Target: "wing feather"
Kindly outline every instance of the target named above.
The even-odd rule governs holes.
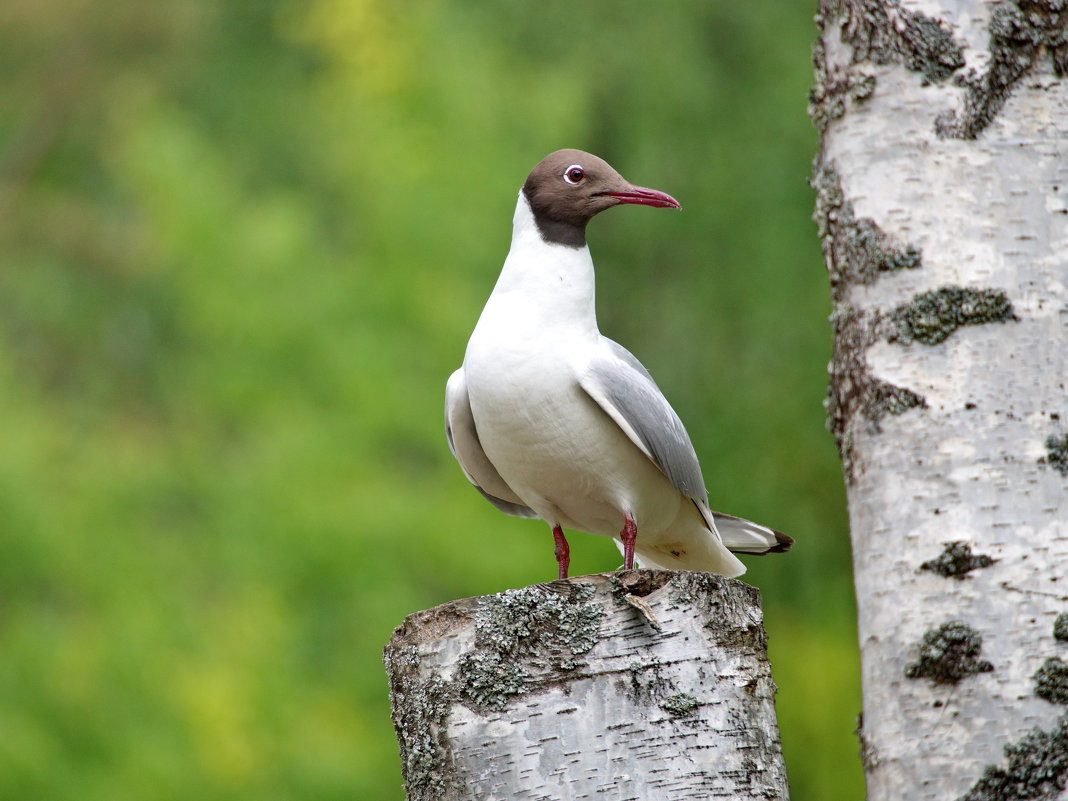
[[[682,422],[648,372],[632,354],[617,343],[606,339],[610,352],[592,359],[579,385],[619,426],[633,443],[662,471],[681,493],[707,506],[707,495],[700,466],[694,448]]]
[[[504,513],[515,516],[528,518],[537,517],[536,513],[526,505],[503,479],[486,454],[480,442],[469,399],[464,372],[462,366],[450,376],[446,386],[445,409],[445,428],[449,448],[467,478],[491,504]]]

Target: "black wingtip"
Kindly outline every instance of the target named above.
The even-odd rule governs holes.
[[[793,545],[795,541],[792,537],[777,530],[771,529],[776,538],[776,545],[769,549],[766,553],[783,553],[789,551]]]
[[[757,553],[747,551],[741,552],[746,555],[755,556],[764,556],[776,553],[784,553],[790,550],[795,541],[793,538],[779,531],[765,527],[775,535],[776,539],[776,544],[764,551]]]

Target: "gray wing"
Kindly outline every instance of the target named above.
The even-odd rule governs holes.
[[[707,494],[698,460],[690,439],[681,421],[648,372],[630,352],[614,341],[602,337],[610,352],[592,359],[579,385],[620,427],[633,442],[653,461],[679,491],[707,506]]]
[[[446,386],[445,409],[445,428],[449,448],[467,478],[484,497],[499,510],[510,515],[529,518],[538,517],[536,513],[525,505],[499,474],[481,446],[471,408],[463,368],[461,367],[450,376]]]

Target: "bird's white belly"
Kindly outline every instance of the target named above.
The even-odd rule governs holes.
[[[522,352],[498,344],[491,360],[476,357],[466,364],[472,409],[482,447],[503,478],[523,501],[549,522],[592,533],[614,536],[623,528],[626,512],[632,514],[646,538],[667,528],[676,518],[683,498],[662,473],[579,386],[573,360],[582,358],[573,352]]]

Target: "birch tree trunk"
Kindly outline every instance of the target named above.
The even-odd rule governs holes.
[[[1068,5],[1061,0],[1002,2],[963,0],[821,0],[811,113],[822,137],[814,172],[819,227],[835,305],[829,417],[845,468],[854,554],[864,695],[861,737],[870,801],[1068,798],[1068,465],[1068,81]]]
[[[703,801],[708,798],[787,799],[787,790],[776,722],[758,592],[743,583],[702,573],[637,570],[624,573],[592,575],[455,602],[409,616],[384,651],[408,801],[576,801],[581,798],[620,801]]]

